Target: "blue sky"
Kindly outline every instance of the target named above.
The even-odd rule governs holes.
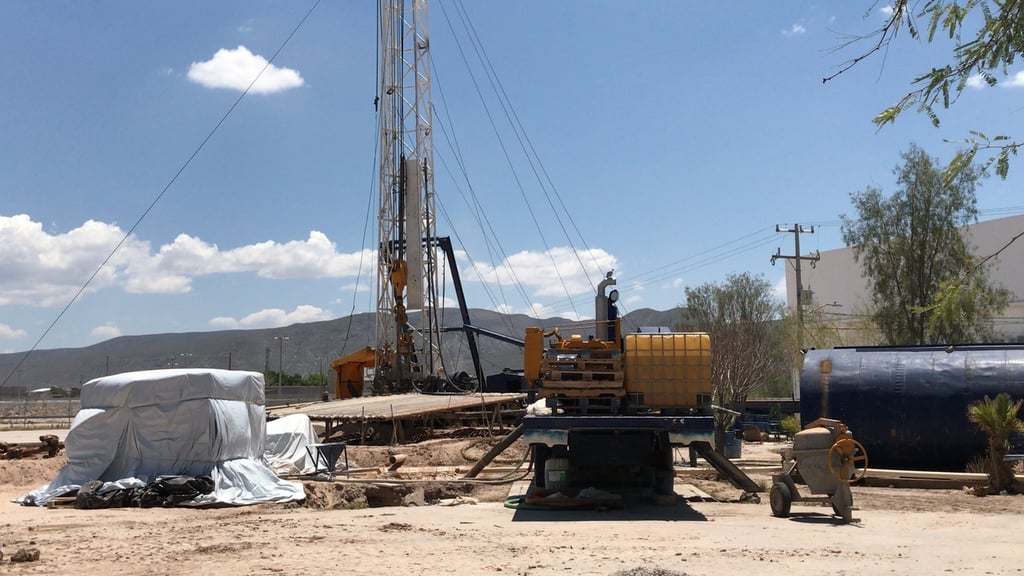
[[[436,177],[440,234],[454,237],[471,306],[544,315],[589,316],[598,269],[615,268],[624,310],[670,308],[684,302],[684,287],[723,280],[730,273],[752,272],[781,287],[785,264],[770,265],[771,253],[793,254],[793,234],[777,234],[774,226],[815,225],[816,234],[801,236],[803,252],[843,247],[837,217],[850,211],[849,194],[871,185],[893,190],[892,170],[911,141],[946,162],[969,130],[1020,135],[1018,69],[996,88],[968,89],[937,130],[922,115],[909,114],[879,132],[870,119],[908,90],[913,76],[947,60],[945,48],[901,38],[887,55],[876,56],[825,85],[821,81],[858,50],[833,51],[847,34],[866,34],[882,23],[884,3],[720,3],[521,0],[513,3],[436,1],[430,5]],[[11,2],[0,2],[0,202],[0,352],[29,349],[143,214],[140,224],[40,344],[40,348],[79,347],[120,335],[270,327],[340,317],[373,309],[375,164],[376,4],[371,0],[320,3],[287,44],[285,40],[314,2]],[[1024,211],[1015,192],[1018,167],[1005,182],[990,178],[978,192],[984,219]],[[465,31],[469,22],[523,130],[516,138]],[[280,49],[273,66],[186,166],[186,162],[233,105],[260,67]],[[521,287],[503,280],[513,268]],[[576,262],[598,263],[585,274]],[[561,203],[573,216],[558,218]]]

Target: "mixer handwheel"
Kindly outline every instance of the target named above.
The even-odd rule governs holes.
[[[863,478],[866,473],[868,465],[868,459],[866,450],[862,444],[851,438],[842,438],[834,443],[828,452],[827,459],[829,472],[835,479],[852,484]],[[840,461],[838,470],[833,464],[834,460]]]

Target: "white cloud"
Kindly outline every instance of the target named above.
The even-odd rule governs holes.
[[[268,65],[268,61],[263,57],[252,53],[245,47],[240,45],[235,50],[219,49],[210,60],[191,63],[187,78],[207,88],[228,89],[243,91],[251,86],[250,92],[265,94],[275,93],[304,85],[304,80],[296,70]]]
[[[1024,86],[1024,71],[1018,71],[1007,78],[1007,80],[999,84],[1006,87],[1020,87]]]
[[[43,231],[41,224],[33,221],[25,214],[10,217],[0,216],[0,245],[5,247],[0,253],[0,294],[0,306],[13,305],[56,306],[65,304],[95,271],[111,250],[123,237],[123,233],[117,226],[89,220],[79,227],[62,234],[51,234]],[[108,266],[99,272],[86,292],[93,292],[113,285],[117,279],[116,266]],[[130,239],[123,248],[129,253],[136,247]]]
[[[564,318],[573,321],[581,321],[587,319],[593,319],[593,315],[585,315],[576,310],[565,310],[558,307],[539,303],[532,303],[531,305],[523,307],[514,307],[507,304],[502,304],[497,306],[495,311],[504,314],[523,314],[537,318]],[[588,308],[587,313],[591,312]]]
[[[894,7],[891,5],[886,5],[879,9],[880,13],[887,18],[892,16],[894,12]]]
[[[976,74],[969,77],[966,82],[966,86],[973,89],[979,90],[984,88],[988,85],[983,76],[979,74]]]
[[[806,33],[806,28],[802,25],[798,23],[793,23],[789,29],[785,29],[780,32],[785,36],[794,36],[801,35]]]
[[[86,293],[118,286],[129,293],[180,294],[190,292],[192,279],[199,276],[230,273],[255,273],[263,278],[278,279],[357,277],[361,262],[364,270],[375,262],[375,252],[365,249],[349,254],[338,253],[336,246],[320,231],[311,231],[307,239],[284,243],[264,242],[225,251],[198,238],[183,234],[154,252],[149,242],[130,237],[94,279]],[[0,245],[6,246],[0,253],[0,305],[26,305],[50,307],[64,305],[80,288],[125,234],[117,225],[91,221],[65,233],[49,233],[25,214],[11,217],[0,216]]]
[[[787,300],[787,287],[786,278],[783,274],[773,287],[772,292],[775,297],[781,299],[785,303]]]
[[[561,296],[579,294],[593,290],[596,283],[602,279],[607,271],[615,269],[617,265],[616,258],[598,247],[577,252],[568,247],[557,247],[545,252],[536,252],[524,251],[510,256],[503,262],[495,267],[477,262],[472,270],[463,276],[471,280],[511,285],[517,282],[527,288],[535,290],[537,296]]]
[[[361,262],[364,268],[375,265],[376,259],[375,252],[368,249],[350,254],[340,254],[336,252],[336,247],[323,232],[311,231],[306,241],[292,241],[285,244],[267,242],[243,247],[223,253],[228,267],[234,267],[240,270],[252,270],[262,277],[275,279],[336,277],[356,274]]]
[[[98,274],[86,293],[115,288],[138,294],[180,294],[190,292],[195,278],[220,274],[254,274],[267,279],[338,278],[353,279],[375,265],[376,254],[367,248],[351,253],[339,253],[336,245],[324,234],[313,229],[306,239],[281,243],[269,241],[227,249],[183,233],[169,243],[154,247],[148,242],[131,236]],[[67,232],[48,232],[26,215],[0,218],[0,244],[9,247],[0,253],[0,306],[19,305],[52,307],[67,304],[125,234],[117,225],[91,221]],[[528,314],[571,317],[592,315],[591,297],[595,284],[619,264],[614,256],[597,247],[576,253],[571,248],[560,247],[544,252],[521,251],[495,267],[479,263],[469,270],[464,253],[456,256],[462,263],[464,281],[509,285],[517,281],[537,301],[557,300],[561,305],[520,310]],[[327,319],[331,314],[314,307],[300,307],[294,311],[266,310],[240,318],[215,318],[209,323],[221,327],[281,326],[289,323]],[[563,299],[588,295],[576,313]]]
[[[633,308],[634,306],[642,304],[645,300],[643,296],[644,295],[631,293],[624,299],[623,303],[630,308]]]
[[[1024,71],[1019,71],[1010,75],[1004,80],[999,82],[998,86],[1010,88],[1017,88],[1024,87]],[[966,81],[966,87],[977,90],[984,89],[990,85],[982,74],[976,74],[969,77]]]
[[[236,319],[232,317],[216,317],[209,320],[210,325],[217,328],[228,329],[242,328],[246,329],[282,327],[297,323],[303,323],[329,320],[333,318],[332,312],[310,305],[299,305],[291,312],[276,308],[266,309],[250,314],[240,319]]]
[[[23,338],[27,336],[27,332],[25,330],[13,328],[6,324],[0,322],[0,339],[10,339],[10,340]]]
[[[90,335],[98,339],[104,340],[121,336],[122,334],[119,328],[113,323],[107,323],[103,325],[95,327],[91,330]]]

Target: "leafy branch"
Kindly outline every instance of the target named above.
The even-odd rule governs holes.
[[[869,35],[856,37],[840,46],[837,51],[870,38],[878,38],[865,51],[845,62],[836,73],[823,78],[823,83],[830,81],[877,53],[888,49],[900,30],[906,27],[911,38],[924,38],[931,44],[940,34],[953,42],[952,63],[933,67],[930,71],[915,78],[911,83],[916,87],[873,118],[873,123],[880,129],[886,125],[895,123],[896,119],[907,110],[914,109],[926,115],[936,128],[941,124],[937,108],[950,109],[967,86],[982,82],[990,87],[998,84],[997,74],[1005,76],[1009,68],[1024,50],[1024,0],[967,0],[960,2],[953,0],[925,0],[915,14],[909,7],[910,0],[895,0],[891,6],[892,10],[884,25]],[[946,169],[947,179],[972,162],[980,151],[992,151],[990,159],[982,166],[986,169],[994,165],[996,174],[1005,180],[1008,172],[1010,155],[1015,156],[1020,143],[1003,136],[988,138],[979,133],[972,133],[975,137],[962,141],[970,147],[958,154]],[[972,38],[964,41],[965,24],[972,13],[980,13],[980,25]],[[927,18],[928,24],[923,30],[916,25],[915,17]]]

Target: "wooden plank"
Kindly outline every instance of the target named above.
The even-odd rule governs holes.
[[[623,371],[572,370],[551,370],[545,380],[562,381],[623,381]]]
[[[883,479],[916,479],[939,480],[947,480],[963,482],[967,482],[977,480],[987,480],[987,475],[982,473],[965,473],[938,471],[921,471],[909,470],[868,468],[867,477]]]
[[[681,484],[674,487],[677,495],[687,501],[692,502],[716,502],[717,500],[712,496],[701,490],[695,486],[690,484]]]
[[[558,370],[578,370],[613,371],[622,370],[621,359],[573,359],[571,360],[555,360],[542,362],[541,367],[541,371]]]
[[[550,389],[580,389],[593,390],[608,389],[612,390],[617,389],[625,389],[624,381],[606,380],[593,381],[551,380],[544,380],[542,387]]]
[[[563,355],[570,354],[575,354],[584,359],[619,358],[621,354],[619,349],[613,348],[581,348],[579,349],[571,349],[553,350],[548,354],[559,354]]]
[[[569,388],[563,389],[547,389],[541,388],[539,392],[540,397],[545,398],[555,397],[574,398],[591,398],[614,397],[624,397],[626,393],[624,388],[616,389]]]
[[[933,489],[957,489],[967,486],[983,485],[987,483],[987,475],[978,473],[965,473],[934,471],[890,470],[869,468],[862,482],[864,486],[906,488]]]
[[[76,507],[77,498],[72,496],[73,497],[56,497],[47,502],[46,508],[50,509],[61,508],[72,508]]]

